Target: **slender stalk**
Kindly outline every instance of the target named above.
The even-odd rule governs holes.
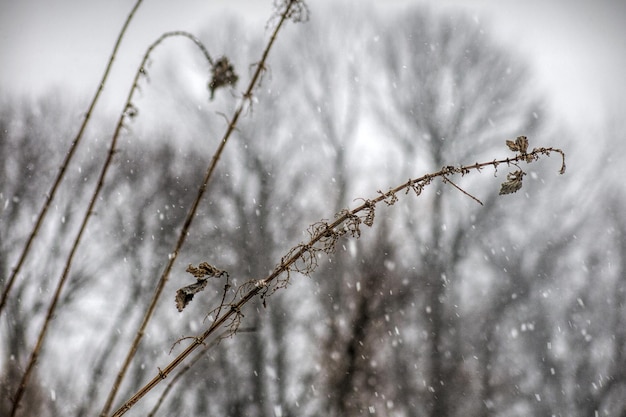
[[[115,397],[135,355],[146,328],[153,315],[172,268],[184,243],[200,202],[208,187],[209,182],[212,177],[218,162],[228,141],[236,127],[238,121],[246,106],[247,101],[251,100],[253,91],[256,86],[265,67],[266,60],[280,30],[285,22],[290,16],[291,8],[298,2],[290,1],[283,12],[263,52],[261,59],[256,65],[256,69],[242,98],[230,121],[226,131],[217,148],[208,167],[201,185],[184,222],[174,249],[170,254],[167,264],[157,284],[152,298],[125,359],[115,380],[100,416],[105,417],[110,410]]]
[[[185,32],[176,31],[165,33],[149,47],[136,73],[123,110],[120,115],[116,128],[111,140],[110,146],[96,185],[83,219],[65,263],[63,272],[58,282],[50,304],[42,327],[39,333],[37,341],[33,349],[14,398],[13,410],[11,416],[13,417],[17,411],[19,404],[27,385],[31,373],[37,360],[58,303],[62,291],[67,281],[74,257],[92,214],[94,208],[104,184],[107,173],[116,150],[117,141],[121,132],[127,117],[132,117],[134,107],[131,102],[138,87],[140,78],[145,74],[145,66],[154,48],[167,38],[175,36],[183,36],[189,38],[200,47],[210,64],[211,59],[203,45],[192,35]]]
[[[203,349],[196,354],[193,358],[189,360],[187,364],[181,369],[178,372],[170,381],[157,402],[147,417],[154,417],[158,410],[178,381],[180,381],[183,376],[206,354],[206,352],[216,346],[220,342],[222,338],[228,335],[229,331],[228,329],[222,332],[219,336],[210,343],[205,345]],[[255,329],[253,328],[246,329],[239,329],[238,333],[255,331]]]
[[[106,67],[95,94],[90,104],[80,128],[69,149],[43,206],[15,267],[3,291],[0,303],[0,315],[12,288],[41,225],[72,158],[81,140],[92,113],[104,87],[123,37],[132,19],[143,0],[137,0],[120,31]],[[59,297],[66,273],[60,281],[55,292],[42,329],[32,353],[13,400],[13,405],[11,416],[15,416],[24,393],[31,373],[41,348],[46,331]]]
[[[380,192],[378,197],[368,200],[354,209],[343,211],[334,222],[327,224],[320,228],[316,228],[309,241],[299,245],[290,250],[275,270],[265,278],[255,281],[249,290],[242,295],[239,301],[231,304],[221,317],[217,317],[210,327],[198,337],[163,369],[159,368],[158,374],[139,390],[118,409],[111,417],[120,417],[162,381],[190,355],[195,349],[204,344],[205,340],[223,326],[235,319],[245,305],[252,299],[260,293],[265,294],[270,285],[282,275],[291,269],[299,271],[293,264],[303,259],[311,259],[306,255],[311,252],[315,244],[327,238],[343,225],[358,217],[361,212],[371,210],[382,201],[391,206],[397,199],[396,194],[400,192],[421,191],[424,186],[430,184],[432,180],[438,177],[444,178],[457,174],[465,175],[475,170],[479,171],[483,168],[489,166],[496,168],[502,164],[515,164],[522,161],[531,162],[539,159],[540,155],[549,155],[553,152],[559,153],[563,159],[560,173],[565,173],[565,158],[562,150],[554,148],[538,148],[527,154],[520,154],[513,158],[508,158],[458,167],[451,166],[445,167],[435,173],[427,174],[416,179],[412,179],[391,189],[385,193]],[[312,268],[305,271],[307,273],[312,272]]]
[[[76,136],[73,140],[71,145],[60,168],[56,178],[50,190],[46,195],[46,200],[38,216],[16,265],[13,269],[3,291],[0,301],[0,314],[1,314],[12,288],[41,225],[67,169],[70,162],[73,157],[89,121],[92,113],[104,87],[123,37],[133,17],[143,0],[137,0],[120,31],[106,67],[95,94],[91,102]]]

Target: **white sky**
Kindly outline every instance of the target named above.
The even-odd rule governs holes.
[[[626,0],[387,0],[388,7],[393,8],[410,3],[429,3],[434,9],[461,8],[482,21],[500,39],[525,57],[538,76],[538,81],[549,96],[557,111],[569,123],[596,124],[608,109],[613,115],[623,114],[626,107]],[[135,0],[86,1],[82,0],[0,0],[0,89],[11,94],[37,95],[56,86],[67,92],[81,91],[88,99],[93,95],[119,30]],[[225,7],[232,11],[243,11],[262,26],[272,12],[272,0],[144,0],[122,45],[111,80],[105,93],[128,90],[131,80],[128,74],[134,72],[146,47],[164,31],[181,29],[196,32],[202,24]],[[315,14],[317,0],[308,0],[313,19],[320,16]]]

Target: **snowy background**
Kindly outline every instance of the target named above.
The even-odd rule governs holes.
[[[223,283],[213,283],[181,313],[175,310],[174,293],[195,280],[184,268],[205,261],[230,272],[230,298],[245,281],[267,276],[293,246],[306,239],[308,226],[416,176],[448,166],[513,156],[503,141],[525,134],[534,146],[557,146],[567,153],[568,172],[560,177],[558,154],[519,166],[527,172],[521,192],[498,197],[498,189],[510,168],[502,166],[454,180],[482,202],[482,206],[442,181],[433,181],[420,196],[402,194],[393,207],[377,207],[373,228],[361,225],[362,238],[339,240],[336,253],[319,257],[317,269],[309,278],[292,272],[288,288],[246,306],[239,333],[208,349],[168,392],[165,381],[127,414],[146,415],[159,404],[157,415],[302,416],[430,416],[623,415],[626,411],[626,236],[624,169],[618,156],[625,151],[626,4],[619,1],[392,1],[382,3],[309,1],[310,21],[286,26],[278,39],[252,106],[245,111],[219,165],[114,405],[128,398],[185,347],[178,338],[200,334],[210,323],[209,312],[221,302]],[[241,78],[235,89],[219,89],[209,101],[207,63],[187,39],[169,39],[155,50],[133,103],[138,113],[125,121],[110,174],[73,264],[18,416],[98,415],[175,242],[210,158],[270,34],[271,1],[192,1],[175,3],[156,0],[141,5],[116,58],[114,69],[72,164],[0,316],[0,414],[6,416],[93,189],[132,79],[146,48],[166,30],[188,30],[204,43],[214,58],[227,55]],[[101,76],[119,30],[132,5],[130,0],[101,2],[0,2],[0,289],[4,287]]]
[[[426,5],[437,10],[461,10],[478,20],[508,47],[524,57],[539,77],[538,83],[549,92],[550,99],[567,122],[592,123],[604,121],[605,112],[626,107],[626,27],[626,2],[619,0],[569,0],[529,1],[453,0],[431,1],[409,0],[388,0],[381,8],[394,10],[413,5]],[[132,3],[126,0],[87,3],[75,0],[58,0],[53,6],[39,0],[12,1],[2,0],[0,18],[0,60],[3,64],[1,87],[10,93],[36,95],[55,86],[71,91],[91,91],[106,63],[104,52],[111,51],[115,37]],[[128,74],[135,70],[143,50],[164,31],[175,30],[197,31],[212,15],[244,15],[252,25],[264,24],[271,10],[271,1],[244,0],[186,1],[180,4],[162,0],[154,0],[143,4],[122,47],[108,91],[120,101],[122,93],[130,82]],[[317,3],[325,3],[320,0],[309,2],[314,15]]]

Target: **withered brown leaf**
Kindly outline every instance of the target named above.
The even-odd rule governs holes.
[[[507,181],[501,184],[501,188],[499,194],[501,195],[514,193],[518,191],[518,190],[522,188],[522,179],[525,174],[522,170],[518,170],[507,174]]]
[[[185,271],[191,274],[195,277],[199,279],[204,278],[219,277],[222,275],[227,274],[227,272],[219,269],[211,265],[206,262],[202,262],[196,267],[190,264]]]
[[[193,298],[195,294],[205,289],[207,285],[208,281],[207,279],[199,279],[196,283],[186,286],[177,290],[175,299],[177,308],[180,313],[189,303]]]
[[[528,140],[526,136],[520,136],[516,138],[516,143],[518,147],[520,152],[524,154],[527,153],[528,145]]]
[[[518,136],[515,140],[515,141],[510,140],[506,140],[506,144],[511,151],[516,152],[520,152],[521,154],[525,154],[527,153],[528,145],[528,140],[526,136]]]
[[[178,311],[181,312],[191,301],[196,293],[203,291],[206,288],[209,278],[219,278],[225,274],[228,278],[228,273],[211,265],[206,262],[202,262],[196,267],[190,264],[187,268],[186,271],[194,276],[197,280],[197,282],[181,288],[177,290],[175,300]]]

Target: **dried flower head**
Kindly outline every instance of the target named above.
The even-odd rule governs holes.
[[[210,99],[213,100],[215,90],[226,85],[230,85],[234,86],[238,80],[238,75],[235,73],[234,68],[227,57],[223,56],[211,67],[212,78],[208,86],[211,93]]]

